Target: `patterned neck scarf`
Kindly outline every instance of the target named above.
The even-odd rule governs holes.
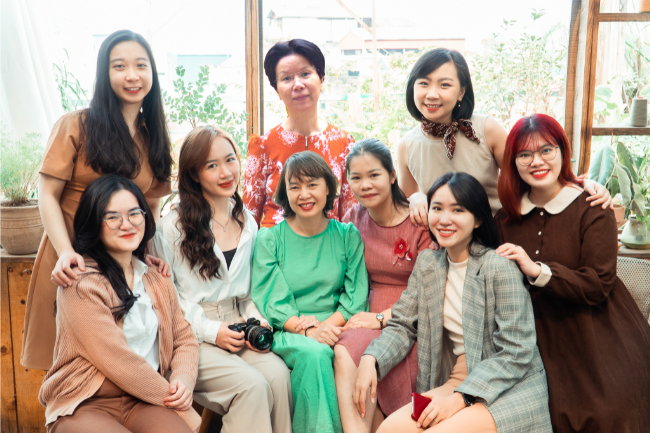
[[[464,119],[455,120],[448,124],[432,122],[426,119],[423,119],[421,125],[422,131],[436,137],[443,137],[443,141],[447,151],[447,158],[452,161],[456,145],[456,134],[459,130],[463,132],[467,138],[480,144],[480,139],[478,138],[470,120]]]

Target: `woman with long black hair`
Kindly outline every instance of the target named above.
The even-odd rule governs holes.
[[[45,377],[39,395],[39,400],[45,407],[46,422],[49,433],[78,433],[91,431],[99,433],[129,432],[148,433],[187,433],[198,431],[200,417],[192,408],[192,393],[196,379],[199,354],[197,342],[188,323],[184,319],[171,281],[144,263],[146,246],[155,234],[155,222],[144,196],[139,187],[129,180],[117,175],[106,175],[92,182],[81,196],[78,210],[74,219],[74,250],[85,259],[85,271],[76,266],[73,270],[77,276],[70,288],[57,288],[56,341],[52,366]]]
[[[40,171],[39,196],[39,207],[45,230],[35,263],[28,294],[21,362],[25,367],[47,370],[51,367],[56,328],[54,322],[54,303],[57,286],[68,287],[76,277],[71,266],[76,265],[85,270],[84,258],[72,249],[73,221],[81,195],[92,181],[104,174],[118,174],[132,180],[144,194],[156,220],[160,212],[160,198],[171,193],[171,145],[165,121],[163,105],[156,67],[150,46],[142,36],[126,29],[109,35],[101,45],[98,56],[95,89],[89,108],[64,115],[55,125],[48,142]],[[157,262],[162,272],[165,263]]]

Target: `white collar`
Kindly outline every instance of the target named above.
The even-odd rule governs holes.
[[[558,214],[564,211],[575,199],[581,195],[584,190],[578,186],[572,185],[571,186],[567,185],[551,200],[545,205],[543,207],[549,214]],[[538,206],[531,202],[529,198],[529,193],[525,193],[521,200],[521,214],[524,215],[528,214]]]

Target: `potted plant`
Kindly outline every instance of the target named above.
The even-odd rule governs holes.
[[[0,160],[2,165],[0,169],[0,190],[5,198],[0,203],[0,243],[8,253],[17,255],[35,253],[38,249],[44,230],[39,211],[36,198],[38,178],[38,171],[43,155],[43,148],[40,142],[40,134],[31,133],[20,139],[16,140],[6,131],[4,125],[0,125]]]
[[[643,169],[647,164],[647,159],[632,154],[623,142],[615,142],[614,147],[605,144],[595,155],[589,173],[589,177],[607,187],[612,197],[620,193],[622,198],[621,204],[625,209],[625,215],[629,220],[621,236],[621,242],[629,248],[638,249],[650,249],[650,211],[648,207],[648,197],[650,193],[650,186]]]

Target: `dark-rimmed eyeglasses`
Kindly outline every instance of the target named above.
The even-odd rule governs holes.
[[[117,230],[122,226],[124,217],[122,214],[116,213],[108,213],[103,220],[106,224],[109,229],[113,230]],[[127,218],[130,223],[135,226],[141,225],[145,220],[145,216],[146,212],[141,209],[134,209],[128,212]]]
[[[519,152],[515,157],[516,161],[522,166],[529,166],[534,160],[534,156],[536,153],[539,154],[542,159],[546,161],[551,161],[556,157],[557,153],[558,146],[547,145],[541,147],[538,151],[534,151],[526,150]]]

